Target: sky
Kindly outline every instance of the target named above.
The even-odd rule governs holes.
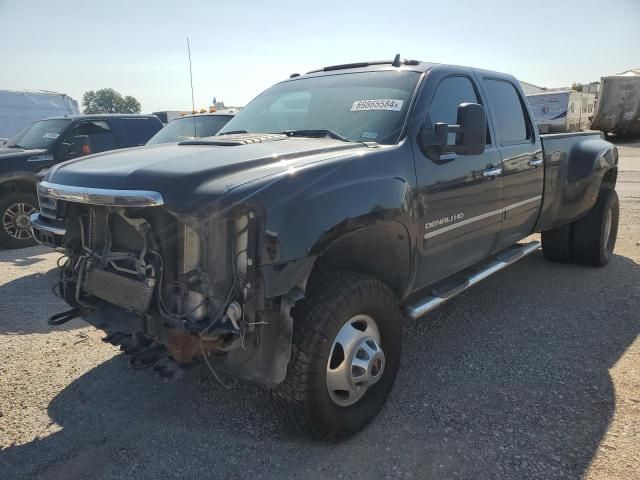
[[[527,82],[551,88],[598,80],[602,76],[640,67],[640,0],[524,0],[455,0],[279,1],[237,0],[233,1],[157,0],[62,1],[0,0],[0,89],[41,89],[67,93],[80,102],[84,91],[110,87],[140,100],[143,113],[165,110],[190,110],[191,102],[186,37],[190,37],[196,109],[209,107],[214,97],[228,105],[242,106],[263,90],[294,73],[334,64],[393,58],[397,52],[405,58],[473,66],[510,73]]]

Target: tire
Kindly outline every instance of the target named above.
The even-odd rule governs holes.
[[[23,192],[12,192],[0,197],[0,244],[6,248],[11,249],[17,249],[35,245],[36,243],[32,236],[31,232],[28,225],[28,216],[37,210],[37,199],[35,195]]]
[[[619,201],[616,191],[608,186],[601,189],[595,204],[588,214],[573,223],[572,232],[572,243],[573,261],[576,263],[601,267],[607,264],[612,258],[617,236],[619,217]]]
[[[307,296],[293,308],[294,330],[291,357],[285,380],[272,391],[272,400],[280,417],[303,432],[321,440],[337,441],[349,437],[364,428],[380,411],[392,389],[400,362],[402,338],[402,316],[393,293],[380,281],[364,275],[348,272],[328,272],[307,287]],[[335,378],[340,371],[349,372],[348,378],[352,379],[353,372],[362,373],[356,363],[368,356],[368,371],[376,380],[365,389],[337,390],[329,388],[329,378]],[[354,332],[361,337],[351,344],[363,345],[369,356],[356,348],[341,347],[340,341]],[[376,376],[377,350],[374,345],[383,351],[383,364],[377,364],[378,371]],[[353,366],[344,370],[340,368],[352,364],[349,358],[353,358]],[[368,341],[375,338],[379,332],[379,343]],[[373,318],[377,331],[369,323]]]
[[[572,261],[571,223],[557,227],[553,229],[541,232],[542,248],[544,257],[549,261],[561,263],[568,263]]]

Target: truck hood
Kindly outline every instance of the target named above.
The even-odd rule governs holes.
[[[243,184],[265,177],[296,169],[306,164],[354,154],[369,147],[359,143],[348,143],[327,138],[290,138],[282,135],[264,142],[233,144],[233,134],[222,137],[209,137],[216,140],[207,143],[208,139],[180,144],[166,144],[126,149],[88,156],[63,163],[53,167],[45,180],[55,184],[95,188],[126,190],[143,190],[159,192],[168,208],[184,211],[186,199],[198,197],[198,201],[206,200],[196,193],[205,188],[210,201]],[[229,141],[230,145],[219,145],[223,140]]]

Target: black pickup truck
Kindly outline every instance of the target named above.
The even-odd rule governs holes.
[[[216,377],[221,370],[269,387],[278,412],[294,424],[319,438],[340,439],[360,430],[379,412],[392,388],[400,362],[403,321],[416,319],[483,279],[540,248],[539,241],[519,242],[535,232],[542,232],[542,252],[549,260],[603,266],[610,260],[617,233],[618,203],[616,194],[617,150],[597,132],[539,136],[520,84],[510,75],[477,69],[396,59],[392,62],[369,62],[328,67],[282,81],[258,96],[214,137],[98,155],[52,168],[38,190],[41,212],[31,219],[37,240],[66,252],[56,292],[73,308],[48,320],[55,326],[78,316],[107,333],[106,340],[121,346],[135,368],[154,367],[163,375],[171,375],[187,364],[203,360]]]
[[[52,165],[87,154],[128,147],[143,145],[163,126],[157,117],[149,115],[83,115],[54,117],[35,122],[18,133],[0,148],[0,216],[2,223],[0,230],[0,245],[9,248],[20,248],[35,244],[29,227],[28,218],[36,209],[36,183]]]

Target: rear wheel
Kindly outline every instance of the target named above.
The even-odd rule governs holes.
[[[553,229],[541,232],[542,248],[544,257],[548,260],[555,262],[568,263],[572,261],[571,248],[571,224],[568,224],[557,227]]]
[[[619,201],[616,191],[609,187],[601,189],[595,205],[588,214],[573,223],[572,240],[572,246],[573,260],[577,263],[596,266],[605,266],[612,258],[617,236],[619,217]]]
[[[339,440],[360,431],[374,418],[383,406],[392,388],[400,362],[402,334],[402,317],[393,293],[383,284],[374,278],[350,272],[331,272],[318,281],[309,285],[306,298],[297,304],[293,310],[294,328],[292,351],[286,379],[271,393],[277,411],[287,422],[321,440]]]
[[[35,195],[23,192],[13,192],[0,197],[0,214],[2,222],[0,226],[0,244],[6,248],[15,249],[35,245],[31,230],[30,231],[29,216],[36,211],[37,201]]]

